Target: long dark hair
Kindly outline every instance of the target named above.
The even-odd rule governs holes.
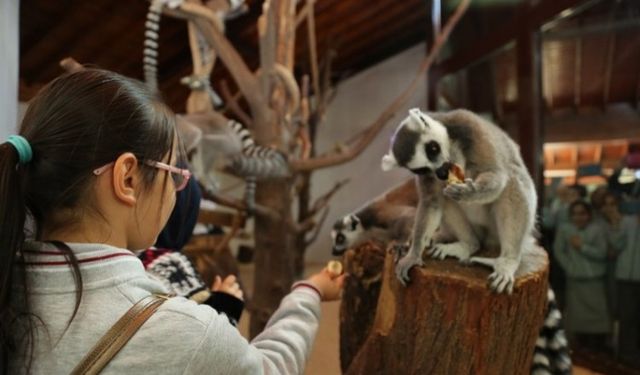
[[[172,151],[175,137],[175,116],[156,94],[145,87],[142,83],[111,72],[95,69],[87,69],[63,75],[48,84],[31,102],[20,127],[19,134],[27,139],[33,151],[33,158],[28,164],[20,164],[16,149],[9,143],[0,143],[0,374],[8,373],[8,359],[24,345],[29,359],[33,355],[33,317],[29,308],[28,287],[23,255],[21,250],[27,235],[40,241],[44,223],[50,228],[58,228],[71,224],[67,222],[53,222],[53,214],[61,210],[83,209],[91,199],[92,170],[115,160],[124,152],[131,152],[140,160],[160,160]],[[82,280],[77,261],[68,247],[61,243],[55,244],[66,253],[76,282],[76,305],[70,322],[77,311],[82,295]],[[146,187],[150,187],[157,173],[157,168],[146,167],[141,163],[141,174]],[[25,233],[27,221],[34,233]],[[24,326],[27,332],[17,330],[19,325]],[[16,289],[16,283],[25,286]]]

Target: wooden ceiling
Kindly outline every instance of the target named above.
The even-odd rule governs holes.
[[[548,108],[599,106],[617,102],[639,102],[640,89],[640,1],[632,0],[571,1],[556,0],[560,2],[578,4],[576,14],[565,16],[545,30],[543,46],[544,98]],[[148,4],[145,0],[118,1],[110,0],[21,0],[20,65],[21,99],[28,100],[38,88],[61,73],[58,61],[70,55],[81,63],[94,65],[133,77],[142,79],[142,49],[145,17]],[[353,74],[430,37],[430,21],[429,0],[316,0],[316,25],[320,60],[331,50],[337,54],[333,64],[333,78],[337,80]],[[175,111],[182,111],[189,90],[179,83],[180,78],[190,74],[191,63],[185,22],[163,16],[160,35],[159,77],[163,94]],[[484,62],[495,95],[487,95],[485,74],[473,74],[476,78],[475,85],[470,79],[467,99],[460,99],[460,104],[478,110],[499,108],[505,111],[511,110],[517,100],[514,89],[516,80],[515,55],[512,48],[505,48]],[[454,56],[493,34],[522,7],[525,0],[477,0],[450,39],[449,54]],[[258,65],[258,54],[256,22],[262,8],[262,1],[247,0],[249,12],[227,23],[227,36],[254,70]],[[295,70],[298,77],[309,72],[306,27],[300,27],[297,34],[296,65]],[[212,78],[214,87],[228,77],[222,65],[218,62]],[[444,19],[457,1],[443,0]],[[488,98],[483,102],[477,98]]]
[[[70,55],[83,64],[91,64],[142,80],[142,50],[145,21],[148,3],[143,0],[120,1],[106,0],[61,0],[53,2],[49,0],[21,0],[21,33],[20,45],[21,53],[20,75],[25,99],[29,97],[29,88],[37,88],[62,73],[57,61]],[[321,60],[330,49],[336,54],[333,66],[333,76],[337,79],[363,69],[424,40],[426,36],[427,4],[420,0],[382,0],[378,1],[360,0],[319,0],[315,6],[318,49]],[[164,16],[161,23],[160,40],[159,78],[166,100],[177,110],[183,110],[188,90],[179,84],[180,78],[190,74],[191,65],[186,23]],[[258,51],[256,21],[262,10],[262,1],[249,0],[247,13],[236,19],[227,22],[226,34],[252,70],[258,67]],[[297,35],[296,72],[298,76],[309,71],[306,27],[299,27]],[[214,86],[222,79],[228,79],[222,64],[218,62],[212,78]]]

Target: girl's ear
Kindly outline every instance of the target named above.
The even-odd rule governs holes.
[[[139,166],[137,158],[132,153],[128,152],[120,155],[114,164],[113,171],[113,183],[114,193],[118,200],[127,205],[133,206],[137,203],[136,190],[138,189],[140,182],[140,177],[138,172]]]

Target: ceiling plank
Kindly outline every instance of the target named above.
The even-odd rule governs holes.
[[[34,44],[30,46],[22,46],[26,49],[21,53],[21,65],[20,67],[23,77],[28,77],[29,82],[47,82],[54,77],[48,76],[43,76],[41,73],[46,67],[52,65],[57,66],[57,63],[74,43],[86,34],[91,32],[91,29],[96,25],[96,20],[100,20],[103,15],[106,8],[112,6],[108,3],[93,1],[85,1],[75,4],[73,8],[64,12],[62,17],[55,23],[53,28],[40,35],[40,39]]]
[[[584,1],[580,0],[541,0],[538,4],[531,6],[527,3],[523,3],[517,10],[515,15],[512,20],[498,27],[490,34],[479,39],[470,46],[466,45],[442,63],[438,65],[438,69],[444,74],[449,74],[457,71],[472,63],[477,62],[502,48],[509,43],[513,42],[519,32],[523,27],[538,28],[558,14],[568,9],[574,8]]]

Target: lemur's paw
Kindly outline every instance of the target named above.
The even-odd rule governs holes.
[[[456,201],[460,200],[464,200],[475,194],[476,190],[476,186],[472,179],[467,178],[463,183],[459,183],[447,185],[443,191],[444,195]]]
[[[442,260],[448,257],[453,257],[458,259],[462,262],[468,262],[472,252],[468,246],[461,242],[456,242],[448,244],[442,244],[440,243],[435,245],[430,249],[428,254],[432,257]]]
[[[402,285],[406,286],[409,281],[410,281],[409,272],[414,266],[422,266],[423,262],[420,256],[414,255],[413,253],[409,253],[397,263],[395,268],[396,276]]]
[[[470,262],[481,264],[492,267],[494,271],[488,278],[491,289],[498,293],[506,292],[511,295],[515,282],[515,273],[519,265],[519,260],[500,257],[496,258],[472,257]]]

